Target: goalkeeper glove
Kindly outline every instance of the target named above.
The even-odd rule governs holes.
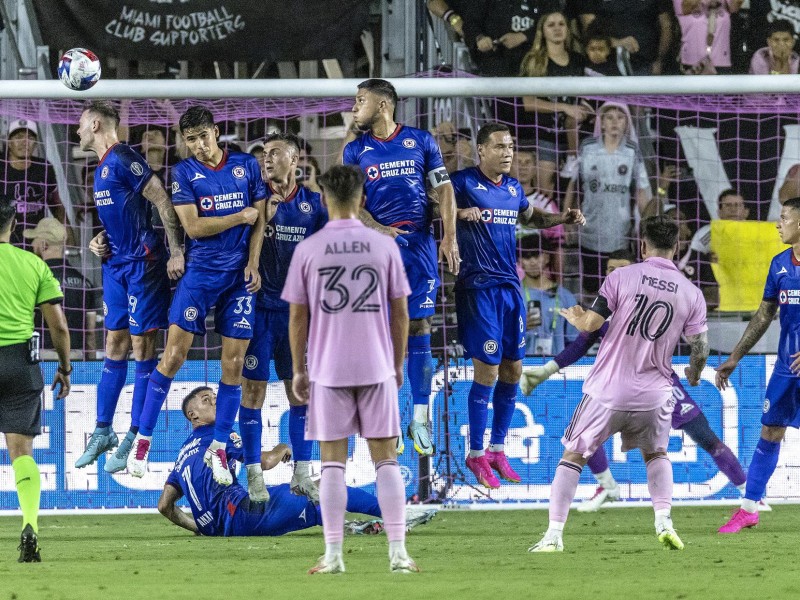
[[[532,367],[524,370],[520,379],[520,388],[524,395],[528,395],[540,384],[554,374],[559,370],[559,366],[554,360],[550,360],[545,364],[541,366]]]

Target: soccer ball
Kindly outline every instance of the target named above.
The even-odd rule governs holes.
[[[90,88],[100,79],[101,73],[101,67],[99,59],[92,51],[82,48],[74,48],[69,50],[62,56],[58,66],[58,74],[59,78],[64,85],[70,89],[78,91],[86,90]]]

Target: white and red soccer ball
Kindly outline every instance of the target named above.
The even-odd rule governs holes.
[[[83,48],[73,48],[64,53],[58,65],[58,77],[65,86],[72,90],[81,91],[89,89],[100,79],[101,73],[101,67],[99,58],[91,51]]]

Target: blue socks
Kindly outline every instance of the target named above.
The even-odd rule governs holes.
[[[139,433],[143,436],[152,436],[159,414],[169,392],[170,387],[173,380],[154,369],[151,375],[147,386],[146,395],[139,421]]]
[[[290,406],[289,411],[289,436],[292,449],[292,457],[294,461],[310,461],[313,447],[313,441],[305,440],[304,436],[306,420],[307,408],[306,404],[299,406]]]
[[[755,449],[752,460],[747,473],[745,498],[752,501],[758,502],[762,499],[765,493],[767,484],[775,469],[778,461],[780,446],[780,442],[771,442],[760,438]]]
[[[470,441],[470,450],[478,451],[483,450],[484,444],[484,437],[488,416],[488,402],[493,388],[473,382],[468,395],[468,410]]]
[[[102,429],[111,426],[118,401],[121,391],[125,384],[127,373],[128,360],[113,360],[105,358],[103,368],[97,390],[97,427]]]
[[[143,361],[136,361],[134,385],[131,412],[131,429],[134,433],[138,432],[141,414],[144,406],[149,380],[158,363],[157,358]]]
[[[433,372],[433,366],[430,341],[430,334],[418,336],[409,336],[408,341],[408,354],[407,373],[413,401],[415,405],[423,404],[428,405],[430,400],[431,390],[431,383]]]
[[[240,406],[239,411],[239,430],[242,437],[245,465],[260,464],[261,458],[262,418],[261,409]]]
[[[214,435],[214,441],[221,443],[224,447],[228,443],[234,422],[241,404],[242,390],[242,385],[228,385],[220,381],[217,394],[216,415],[216,419]]]
[[[498,380],[495,386],[492,400],[493,408],[493,420],[490,441],[491,444],[504,444],[515,410],[518,385],[517,383],[507,383]]]

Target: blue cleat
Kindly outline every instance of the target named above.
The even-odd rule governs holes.
[[[122,441],[119,445],[116,451],[107,458],[105,463],[104,470],[109,473],[115,473],[123,470],[127,468],[127,459],[132,447],[135,436],[134,432],[128,431]]]
[[[85,451],[75,464],[78,469],[89,465],[96,461],[102,454],[117,447],[119,443],[117,435],[112,430],[108,433],[103,433],[95,429],[89,440]]]

